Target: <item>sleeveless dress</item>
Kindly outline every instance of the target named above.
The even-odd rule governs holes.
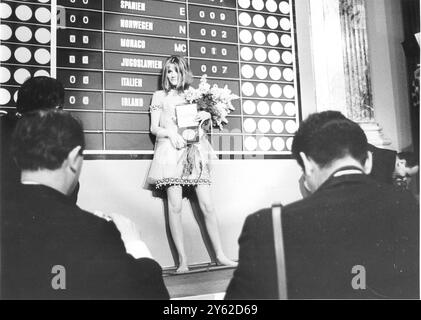
[[[215,159],[214,151],[203,130],[199,128],[199,142],[193,144],[177,150],[172,144],[169,138],[156,138],[154,155],[147,178],[147,183],[153,185],[158,189],[174,185],[186,186],[207,185],[211,185],[210,174],[210,164],[211,160]],[[175,106],[180,105],[187,104],[183,94],[178,94],[175,90],[168,93],[164,91],[156,91],[153,96],[150,108],[151,114],[155,112],[160,113],[159,126],[160,127],[173,132],[178,132],[178,127],[176,121]]]

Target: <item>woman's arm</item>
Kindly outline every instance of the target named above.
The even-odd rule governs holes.
[[[185,147],[185,140],[177,133],[161,127],[159,126],[160,122],[160,118],[162,111],[162,107],[161,98],[158,92],[155,92],[153,96],[150,108],[151,116],[151,123],[150,130],[152,134],[153,134],[158,138],[169,138],[174,147],[178,149]]]
[[[152,134],[153,134],[158,138],[163,138],[168,137],[169,134],[168,130],[159,126],[161,113],[163,111],[160,109],[152,109],[152,105],[151,107],[151,123],[150,130]]]
[[[151,133],[155,135],[157,138],[161,138],[168,137],[168,130],[159,126],[160,122],[160,118],[162,110],[162,104],[159,92],[155,92],[153,95],[150,107],[151,118],[151,122],[150,129]]]

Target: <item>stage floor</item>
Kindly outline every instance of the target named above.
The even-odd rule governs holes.
[[[181,274],[175,274],[170,271],[164,271],[164,280],[170,295],[171,299],[184,300],[192,299],[203,300],[218,300],[223,299],[226,290],[235,268],[220,267],[214,266],[208,266],[206,267],[192,268],[190,272]]]

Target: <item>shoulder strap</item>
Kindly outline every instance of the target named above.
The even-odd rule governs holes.
[[[282,220],[281,216],[282,212],[282,206],[278,204],[272,205],[272,216],[274,236],[274,245],[275,249],[276,265],[278,285],[278,297],[282,300],[287,299],[287,291],[286,272],[285,263],[284,246],[282,224]]]

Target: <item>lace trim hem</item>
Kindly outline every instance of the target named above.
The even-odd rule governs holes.
[[[183,186],[207,185],[211,185],[211,181],[208,179],[201,179],[203,178],[197,179],[193,179],[173,178],[164,178],[156,181],[156,188],[159,189],[166,186],[178,185]]]

